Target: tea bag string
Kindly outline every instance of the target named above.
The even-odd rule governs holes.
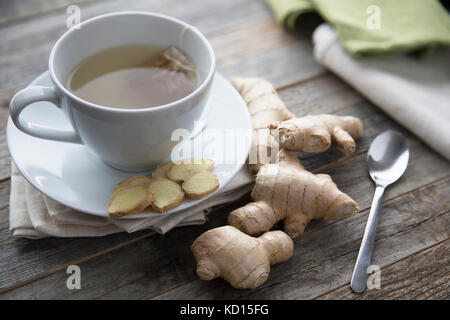
[[[190,61],[183,59],[187,61],[172,59],[169,58],[171,57],[167,57],[167,58],[180,67],[193,72],[197,72],[195,67],[191,65]],[[184,46],[184,38],[187,31],[190,30],[194,31],[198,30],[197,28],[190,25],[186,25],[183,29],[180,35],[179,42],[179,47],[183,52],[185,51]]]
[[[184,39],[185,33],[189,30],[194,30],[192,31],[198,30],[197,28],[190,25],[188,25],[184,27],[180,35],[179,44],[179,48],[184,51]]]

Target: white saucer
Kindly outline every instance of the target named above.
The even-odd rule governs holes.
[[[107,216],[106,208],[114,186],[117,182],[138,174],[117,170],[107,165],[83,145],[46,140],[30,136],[17,129],[9,118],[7,128],[7,140],[10,154],[20,173],[37,189],[46,195],[64,205],[79,211],[98,216]],[[196,158],[212,158],[215,163],[214,171],[218,177],[220,185],[219,190],[235,175],[247,158],[250,147],[250,138],[238,139],[239,147],[234,147],[230,151],[230,145],[225,144],[225,149],[220,152],[214,152],[214,146],[222,145],[220,139],[224,137],[227,130],[251,132],[251,121],[245,103],[237,92],[223,76],[216,74],[212,88],[208,110],[205,120],[207,132],[217,132],[211,135],[200,134],[177,145],[177,150],[188,144],[194,145],[202,139],[209,141],[193,154]],[[46,102],[38,102],[23,111],[21,117],[33,119],[36,125],[64,128],[70,128],[69,124],[61,110]],[[189,208],[208,198],[208,196],[200,200],[186,200],[178,207],[163,214],[168,214]],[[30,83],[30,85],[52,86],[48,73],[46,71]],[[139,214],[123,217],[125,218],[142,218],[162,215],[149,210]],[[140,174],[151,176],[151,170]],[[220,160],[223,156],[227,161]]]

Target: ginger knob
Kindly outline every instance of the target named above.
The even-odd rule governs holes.
[[[336,147],[343,155],[347,156],[351,154],[355,151],[355,143],[354,139],[358,138],[362,135],[363,127],[361,120],[351,116],[341,116],[326,114],[320,115],[309,115],[304,117],[291,119],[284,121],[275,121],[269,126],[274,137],[279,143],[280,147],[290,151],[317,152],[323,152],[330,148],[333,140]]]
[[[264,283],[268,278],[271,265],[288,260],[293,255],[293,242],[291,238],[282,231],[275,231],[267,232],[258,238],[250,236],[240,231],[232,226],[223,226],[208,231],[199,236],[194,242],[191,247],[194,257],[197,262],[197,273],[200,278],[204,280],[211,280],[215,278],[220,277],[227,281],[233,287],[242,289],[255,288]]]
[[[282,150],[279,153],[279,162],[275,164],[266,164],[261,167],[256,177],[256,181],[251,196],[254,202],[248,204],[231,212],[228,218],[228,223],[248,234],[256,235],[269,230],[279,221],[284,221],[284,231],[293,238],[302,234],[307,224],[313,219],[339,219],[351,216],[360,210],[357,203],[347,195],[339,190],[335,184],[327,174],[314,174],[306,171],[300,163],[295,152]]]

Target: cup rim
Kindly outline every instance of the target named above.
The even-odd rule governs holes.
[[[74,94],[61,83],[55,73],[54,66],[54,60],[58,49],[64,39],[74,32],[79,30],[72,28],[68,30],[61,36],[57,40],[51,51],[49,59],[49,70],[50,76],[54,84],[67,96],[79,103],[99,110],[123,113],[128,113],[148,111],[155,111],[163,109],[167,109],[184,103],[194,98],[202,93],[213,79],[216,67],[215,54],[209,42],[206,38],[197,28],[178,19],[164,14],[144,11],[120,11],[99,15],[91,18],[84,21],[79,24],[80,27],[93,23],[99,20],[114,16],[123,15],[137,15],[162,18],[189,28],[201,39],[208,51],[211,61],[211,65],[207,75],[200,85],[192,92],[180,99],[163,105],[141,108],[118,108],[100,105],[83,99]]]

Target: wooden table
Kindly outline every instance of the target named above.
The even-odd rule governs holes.
[[[0,130],[0,298],[99,299],[343,299],[448,299],[450,192],[450,164],[338,78],[316,63],[312,55],[312,45],[309,36],[287,33],[275,23],[266,5],[260,0],[241,0],[211,1],[200,0],[94,1],[48,0],[38,1],[25,0],[0,3]],[[49,52],[56,39],[66,30],[67,6],[74,2],[81,8],[82,19],[117,10],[148,10],[170,14],[197,26],[209,39],[217,55],[218,71],[225,75],[262,76],[274,83],[290,110],[299,115],[325,113],[358,116],[364,121],[365,134],[357,143],[357,151],[351,157],[343,158],[334,149],[319,155],[303,155],[301,161],[308,170],[330,174],[339,187],[359,203],[361,211],[357,216],[336,222],[315,221],[308,226],[305,235],[295,240],[295,255],[287,262],[273,267],[268,281],[256,290],[237,290],[230,287],[222,280],[200,281],[195,273],[195,263],[189,248],[194,239],[206,230],[226,224],[227,213],[249,201],[249,196],[211,213],[209,221],[204,225],[174,229],[164,236],[147,231],[94,238],[50,238],[39,240],[14,239],[9,231],[8,206],[10,187],[10,161],[5,140],[5,126],[8,113],[8,102],[13,94],[46,69]],[[377,234],[373,263],[381,267],[381,289],[368,290],[363,294],[353,294],[349,288],[349,281],[360,244],[374,189],[374,185],[367,174],[366,155],[368,147],[373,138],[386,129],[394,129],[405,133],[411,152],[410,163],[406,173],[400,181],[388,189],[385,195]],[[81,290],[67,290],[67,265],[81,266]]]

